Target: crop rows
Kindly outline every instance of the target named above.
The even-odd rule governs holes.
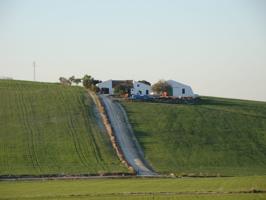
[[[0,126],[0,175],[24,175],[73,174],[89,174],[111,172],[126,172],[127,170],[119,161],[112,148],[105,131],[98,126],[93,110],[94,104],[83,88],[75,87],[64,87],[60,85],[28,82],[20,81],[0,81],[0,115],[1,119]]]

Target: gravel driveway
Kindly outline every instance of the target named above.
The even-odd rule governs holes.
[[[152,176],[157,175],[152,169],[144,158],[143,153],[134,134],[130,124],[129,124],[127,116],[125,111],[123,107],[117,102],[112,100],[111,97],[108,97],[104,95],[100,95],[100,98],[104,106],[108,116],[110,122],[114,131],[115,136],[120,147],[124,155],[124,156],[128,162],[134,169],[136,171],[137,175],[146,176]]]

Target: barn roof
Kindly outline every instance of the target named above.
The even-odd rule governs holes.
[[[187,85],[173,80],[167,80],[169,81],[165,81],[172,87],[191,87]]]

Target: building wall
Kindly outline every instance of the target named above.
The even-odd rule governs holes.
[[[150,94],[151,90],[151,86],[147,85],[143,83],[134,81],[133,84],[133,88],[131,90],[131,94],[134,95],[146,95],[146,91],[148,90],[148,94]],[[108,88],[109,90],[109,94],[112,95],[114,94],[114,89],[112,84],[112,80],[108,80],[98,84],[98,86],[100,89],[104,88]]]
[[[104,88],[108,88],[109,90],[109,94],[113,95],[111,94],[113,94],[112,81],[113,80],[109,80],[102,82],[98,84],[98,86],[100,89]]]
[[[135,88],[132,88],[131,93],[133,95],[142,95],[140,96],[146,95],[146,92],[147,90],[149,95],[151,91],[151,86],[147,85],[143,83],[134,81],[133,83],[133,87]]]
[[[194,94],[192,88],[190,86],[180,83],[179,83],[175,81],[170,80],[166,82],[172,87],[173,92],[173,96],[176,97],[194,97]],[[184,90],[184,93],[181,91]]]
[[[184,86],[180,87],[173,87],[173,96],[178,97],[193,97],[194,95],[194,94],[190,86]],[[184,93],[181,91],[184,90]]]

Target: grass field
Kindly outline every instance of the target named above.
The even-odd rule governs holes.
[[[83,174],[103,172],[126,172],[127,170],[120,162],[111,146],[105,131],[99,125],[96,119],[92,101],[86,93],[84,89],[80,87],[65,87],[60,85],[21,81],[7,81],[1,80],[0,83],[0,169],[0,175],[23,175],[56,174]]]
[[[247,193],[253,191],[266,191],[266,176],[251,176],[249,177],[214,178],[204,178],[162,179],[125,179],[75,180],[70,180],[66,181],[61,180],[43,181],[14,181],[0,182],[0,199],[71,199],[139,199],[177,199],[192,200],[196,199],[209,200],[213,199],[226,200],[232,199],[249,200],[253,199],[255,200],[266,199],[266,193]]]
[[[266,174],[266,102],[260,102],[237,100],[208,97],[203,97],[199,105],[164,104],[154,103],[132,102],[123,102],[136,135],[144,151],[146,159],[153,165],[155,170],[164,173],[169,173],[198,175],[202,174],[207,175],[245,175]]]

